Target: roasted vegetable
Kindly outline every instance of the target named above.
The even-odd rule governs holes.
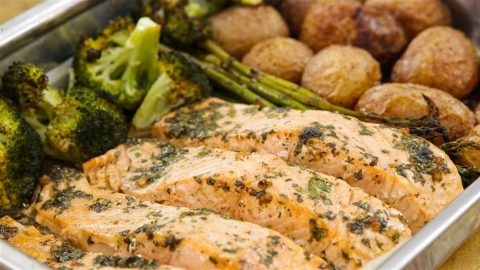
[[[160,35],[160,25],[147,18],[141,18],[135,26],[130,18],[120,17],[115,20],[104,30],[99,37],[86,39],[80,45],[74,61],[74,67],[76,78],[79,84],[93,88],[97,88],[113,97],[114,100],[126,110],[135,110],[142,101],[148,90],[158,76],[157,54]]]
[[[31,201],[41,173],[43,157],[42,145],[39,136],[35,131],[21,116],[14,104],[2,97],[0,100],[0,195],[0,215],[8,214],[20,208]]]
[[[152,86],[134,116],[132,122],[133,126],[139,130],[148,128],[163,115],[173,108],[199,100],[204,97],[208,96],[211,92],[211,88],[208,80],[199,68],[177,52],[162,53],[159,59],[159,69],[161,74]]]
[[[270,6],[262,6],[257,7],[241,6],[233,6],[211,17],[211,22],[213,31],[212,38],[218,43],[228,52],[239,59],[245,55],[255,44],[276,37],[289,37],[289,31],[288,26],[276,9]]]
[[[150,0],[145,2],[143,15],[151,17],[155,21],[162,25],[161,41],[165,44],[176,48],[187,49],[193,47],[197,43],[210,37],[211,33],[211,27],[207,20],[207,16],[217,12],[222,9],[226,2],[225,0]]]
[[[42,70],[33,65],[16,62],[12,64],[2,78],[3,87],[2,92],[13,100],[18,106],[22,115],[34,128],[39,133],[44,145],[45,151],[51,156],[68,162],[79,163],[100,154],[125,141],[127,136],[127,123],[122,111],[106,96],[92,89],[77,87],[70,89],[65,93],[49,86],[47,77]]]
[[[477,52],[473,43],[466,37],[464,33],[451,27],[441,26],[437,26],[428,29],[422,32],[412,40],[408,47],[400,59],[396,62],[391,75],[392,82],[414,83],[428,86],[442,90],[459,99],[465,98],[473,91],[478,81]]]

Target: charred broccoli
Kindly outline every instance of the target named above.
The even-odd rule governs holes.
[[[41,173],[43,157],[42,145],[39,136],[35,131],[21,116],[18,110],[13,103],[4,98],[0,98],[0,202],[0,216],[10,213],[28,203],[32,198]]]
[[[206,17],[221,10],[226,4],[226,0],[150,0],[145,3],[143,15],[151,17],[154,20],[162,25],[161,41],[166,45],[182,49],[189,49],[199,42],[209,38],[211,35],[211,28]]]
[[[13,100],[18,106],[22,115],[39,134],[44,144],[44,149],[46,153],[55,158],[74,163],[80,163],[92,157],[99,155],[125,141],[127,136],[127,123],[122,111],[105,95],[91,89],[76,87],[69,89],[66,93],[48,86],[48,79],[42,70],[31,64],[17,63],[11,65],[2,78],[2,92]]]
[[[160,54],[159,63],[160,76],[152,86],[148,92],[143,102],[133,117],[132,123],[135,128],[140,130],[148,128],[163,115],[172,109],[185,104],[197,101],[204,97],[208,96],[211,92],[211,88],[208,80],[197,65],[189,61],[179,53],[174,52]]]
[[[112,21],[99,37],[86,39],[80,45],[74,60],[74,68],[77,81],[80,85],[99,89],[113,97],[116,102],[126,110],[135,110],[142,100],[151,85],[158,76],[157,56],[160,36],[160,26],[148,18],[141,18],[135,26],[129,17],[120,17]]]

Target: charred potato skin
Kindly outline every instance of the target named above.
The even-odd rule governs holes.
[[[313,52],[304,44],[294,39],[290,38],[279,37],[266,40],[255,45],[244,57],[242,61],[245,64],[257,70],[294,82],[299,82],[301,78],[304,69],[311,57],[313,57]]]
[[[424,85],[443,90],[460,99],[465,97],[471,93],[478,81],[478,67],[476,61],[476,50],[474,46],[463,33],[450,27],[440,26],[436,26],[428,29],[418,35],[410,44],[402,56],[396,63],[393,69],[391,77],[392,82],[414,83]]]
[[[228,52],[235,57],[240,59],[245,54],[257,43],[275,37],[285,37],[289,36],[289,30],[286,23],[281,16],[273,7],[269,6],[248,7],[246,6],[233,6],[212,17],[211,20],[213,39]]]
[[[359,100],[356,106],[356,110],[360,111],[373,113],[387,117],[407,118],[411,118],[415,119],[424,116],[434,116],[431,114],[436,114],[435,110],[438,110],[438,116],[439,121],[447,130],[450,141],[466,135],[475,126],[475,118],[474,114],[467,106],[444,91],[420,85],[414,84],[389,83],[374,87],[366,91]],[[434,104],[429,104],[428,98]]]
[[[408,43],[402,28],[391,14],[371,8],[365,8],[358,1],[348,0],[319,0],[311,5],[303,23],[300,36],[300,40],[316,51],[318,51],[332,44],[352,45],[366,49],[378,60],[382,63],[391,63],[393,59],[397,58]]]
[[[357,37],[354,42],[354,45],[365,49],[371,53],[373,57],[383,64],[392,64],[393,62],[400,54],[407,45],[407,39],[402,28],[393,16],[389,14],[376,9],[365,7],[357,18]]]
[[[360,48],[340,45],[332,45],[321,51],[310,60],[305,69],[302,78],[302,86],[310,89],[335,104],[350,108],[352,108],[363,93],[368,89],[380,83],[381,76],[380,65],[368,52]]]
[[[451,16],[447,7],[439,0],[417,0],[413,1],[409,0],[365,0],[365,6],[388,12],[392,14],[402,26],[408,39],[411,39],[424,30],[431,27],[440,25],[447,26],[451,24]]]

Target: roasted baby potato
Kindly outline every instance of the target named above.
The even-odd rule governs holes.
[[[245,54],[257,43],[275,37],[284,37],[289,36],[289,31],[286,23],[281,16],[273,7],[267,6],[250,7],[244,6],[234,6],[219,13],[211,18],[213,34],[213,39],[227,51],[232,55],[240,59]]]
[[[441,0],[367,0],[365,3],[365,7],[369,7],[388,12],[392,14],[402,26],[408,39],[411,39],[424,30],[430,27],[442,25],[450,25],[451,21],[450,13],[447,7],[443,4]]]
[[[392,82],[405,82],[421,84],[446,91],[455,97],[460,99],[465,97],[471,93],[477,82],[478,78],[478,69],[476,61],[476,51],[474,46],[468,38],[461,32],[450,27],[440,26],[436,26],[428,29],[421,33],[412,41],[403,55],[394,66],[391,78]]]
[[[279,8],[280,12],[286,21],[293,36],[298,36],[299,34],[306,14],[311,5],[316,1],[331,1],[329,0],[283,0]],[[352,1],[362,3],[365,1],[363,0],[350,0]]]
[[[315,0],[283,0],[280,6],[280,12],[287,23],[291,32],[294,36],[298,36],[307,11]]]
[[[355,47],[339,45],[332,45],[321,51],[310,60],[305,69],[302,78],[302,86],[310,89],[324,97],[332,103],[346,107],[352,108],[363,93],[368,89],[380,83],[381,76],[380,65],[367,51]]]
[[[292,38],[279,37],[277,38],[273,38],[256,44],[243,58],[243,63],[260,71],[274,75],[293,82],[299,82],[301,78],[304,69],[307,63],[313,55],[313,53],[308,46]]]
[[[372,88],[366,91],[359,100],[356,106],[356,110],[373,113],[387,117],[410,118],[416,119],[425,116],[437,116],[441,125],[445,127],[451,140],[464,136],[474,127],[476,121],[474,114],[467,106],[444,91],[416,84],[389,83],[380,85]]]
[[[383,63],[388,63],[402,52],[407,43],[403,30],[391,14],[370,8],[364,8],[358,1],[348,0],[320,0],[311,5],[307,13],[301,29],[300,40],[309,46],[315,51],[319,51],[325,47],[334,44],[352,45],[366,49],[378,60]]]
[[[361,4],[355,1],[347,0],[318,0],[311,5],[306,14],[301,29],[300,36],[300,40],[316,52],[332,44],[339,44],[352,45],[357,37],[357,25],[355,15],[361,10],[362,6]]]
[[[381,63],[392,64],[396,60],[407,45],[407,40],[402,28],[393,16],[385,12],[370,8],[365,7],[357,18],[357,37],[354,42],[353,45],[363,48],[370,52],[371,55]]]

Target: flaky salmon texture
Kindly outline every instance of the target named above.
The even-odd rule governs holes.
[[[170,142],[177,147],[196,146],[206,146],[234,150],[234,151],[272,153],[290,162],[301,164],[308,168],[343,179],[353,186],[359,187],[368,193],[375,196],[403,213],[412,231],[416,232],[420,229],[463,191],[460,177],[455,166],[444,152],[423,139],[411,136],[406,132],[377,124],[365,123],[353,118],[339,114],[323,111],[301,111],[283,108],[268,108],[260,109],[256,106],[230,103],[214,98],[210,98],[200,103],[180,109],[167,115],[155,124],[152,132],[153,136]]]
[[[140,255],[146,259],[155,260],[162,264],[166,264],[187,269],[324,269],[330,267],[319,257],[309,253],[289,239],[274,231],[251,223],[238,221],[225,216],[218,215],[207,209],[193,209],[168,206],[136,199],[127,195],[91,186],[84,175],[73,169],[55,168],[51,176],[42,178],[42,189],[34,208],[36,212],[36,221],[66,241],[86,252],[100,252],[107,255],[120,255],[125,256]]]
[[[154,139],[132,139],[127,143],[83,164],[83,168],[91,184],[127,194],[139,199],[157,202],[168,205],[181,206],[193,208],[206,207],[241,220],[248,221],[275,230],[292,239],[310,253],[321,256],[335,269],[357,269],[410,237],[410,231],[401,213],[359,189],[351,187],[345,182],[336,178],[291,164],[274,155],[258,153],[243,153],[203,147],[179,149]]]
[[[157,261],[143,258],[139,256],[121,256],[115,255],[109,256],[99,253],[85,252],[59,240],[51,234],[44,234],[32,225],[25,226],[8,216],[0,217],[0,239],[5,240],[18,249],[52,269],[63,270],[73,269],[80,270],[98,269],[105,270],[115,270],[127,268],[133,270],[147,269],[154,270],[179,270],[183,268],[164,265],[159,265]]]

